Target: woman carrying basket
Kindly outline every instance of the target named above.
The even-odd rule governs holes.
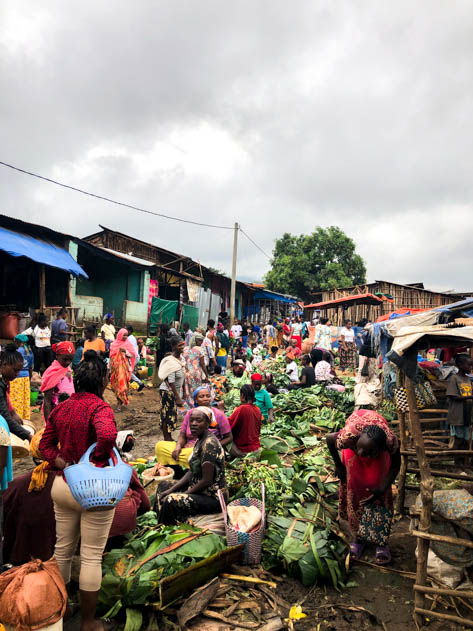
[[[74,375],[75,394],[55,407],[49,416],[39,447],[41,452],[57,475],[52,485],[51,496],[53,500],[56,522],[56,542],[54,555],[66,585],[70,582],[72,560],[80,537],[81,543],[80,554],[81,562],[79,582],[81,617],[81,631],[99,631],[107,626],[95,619],[97,600],[102,578],[101,564],[102,557],[114,516],[114,509],[95,512],[85,511],[73,497],[68,485],[63,476],[63,471],[69,464],[76,463],[93,443],[97,443],[92,462],[98,467],[106,466],[111,456],[117,433],[113,410],[102,398],[108,379],[106,364],[93,350],[86,352]]]
[[[158,522],[166,525],[170,525],[185,521],[189,516],[199,514],[211,514],[221,512],[217,491],[221,490],[226,498],[227,494],[225,475],[225,457],[223,448],[216,436],[208,430],[215,424],[212,408],[201,406],[196,408],[191,412],[189,423],[191,434],[196,440],[189,464],[190,470],[176,483],[163,482],[158,486],[159,494]]]

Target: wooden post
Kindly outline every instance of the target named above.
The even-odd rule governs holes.
[[[46,299],[45,272],[45,268],[44,264],[42,264],[40,270],[40,311],[43,313],[46,307]]]
[[[236,284],[236,276],[237,256],[238,238],[239,224],[235,222],[234,227],[234,238],[233,249],[232,270],[231,287],[230,310],[230,326],[233,325],[235,317],[235,306]]]
[[[396,505],[396,512],[402,514],[403,512],[405,500],[405,483],[408,465],[408,456],[401,453],[401,464],[398,480],[398,495]],[[406,440],[406,414],[403,412],[398,412],[400,439],[400,446],[401,452],[405,451],[407,449]],[[397,386],[403,386],[404,384],[403,374],[398,367],[396,370],[396,375],[397,377],[396,382]]]
[[[421,476],[420,488],[422,503],[422,509],[420,517],[418,530],[422,532],[428,532],[431,525],[431,517],[433,501],[434,479],[431,474],[429,462],[426,455],[424,443],[416,401],[415,388],[414,382],[406,376],[406,385],[409,407],[409,417],[410,431],[416,451]],[[430,542],[426,539],[419,538],[417,544],[418,556],[417,561],[416,584],[420,586],[425,586],[427,582],[427,560]],[[424,610],[425,604],[425,595],[419,591],[415,591],[415,610]],[[416,612],[415,617],[417,623],[422,625],[422,616],[420,612]]]

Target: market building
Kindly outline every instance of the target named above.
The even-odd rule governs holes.
[[[315,315],[329,318],[335,326],[342,326],[346,321],[350,320],[355,323],[365,319],[369,321],[375,321],[379,318],[393,312],[415,312],[419,310],[432,309],[449,304],[454,300],[462,298],[465,294],[429,291],[422,282],[405,285],[383,280],[378,280],[371,283],[344,288],[329,290],[312,291],[310,303],[305,305],[306,315],[311,318]]]

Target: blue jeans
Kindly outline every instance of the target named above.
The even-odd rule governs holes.
[[[243,348],[247,348],[248,344],[248,336],[242,336],[241,338],[242,342],[242,346]]]

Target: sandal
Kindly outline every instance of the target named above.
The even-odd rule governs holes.
[[[351,560],[356,560],[360,559],[363,553],[365,547],[365,543],[360,543],[356,542],[350,544],[350,556]]]
[[[378,546],[375,553],[376,565],[381,566],[388,565],[391,561],[391,554],[388,546]]]

